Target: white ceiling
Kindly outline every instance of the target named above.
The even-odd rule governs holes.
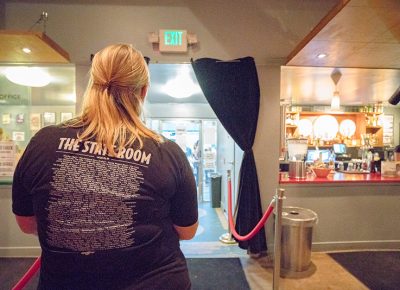
[[[197,93],[187,98],[177,99],[170,96],[166,93],[164,87],[167,82],[173,78],[178,76],[179,72],[183,71],[187,72],[194,83],[198,83],[193,70],[191,64],[154,64],[150,63],[149,67],[150,71],[151,79],[150,87],[148,92],[147,101],[152,104],[159,103],[207,103],[205,96],[201,93]]]

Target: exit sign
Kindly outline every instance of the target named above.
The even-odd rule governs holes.
[[[185,30],[160,30],[159,35],[159,48],[160,52],[187,52],[187,31]]]

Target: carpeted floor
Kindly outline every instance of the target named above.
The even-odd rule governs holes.
[[[239,258],[188,258],[187,262],[192,283],[192,290],[214,290],[218,289],[241,290],[246,290],[250,289],[241,265]],[[35,259],[27,258],[0,258],[0,290],[11,289],[19,280],[27,270],[31,266]],[[35,290],[38,283],[38,272],[29,282],[24,290]]]
[[[215,290],[219,289],[240,290],[245,290],[250,289],[247,281],[239,258],[188,258],[187,262],[192,283],[192,290]]]
[[[280,286],[281,290],[362,290],[400,290],[400,251],[365,251],[363,252],[321,253],[312,253],[312,266],[315,270],[300,278],[280,278]],[[248,257],[238,258],[187,258],[194,290],[234,289],[272,290],[272,264],[266,262],[261,259],[252,259]],[[10,290],[32,264],[35,259],[23,258],[0,258],[0,290]],[[36,289],[37,281],[36,275],[24,290],[31,290]]]
[[[363,251],[361,252],[329,253],[329,255],[337,262],[364,284],[372,290],[400,290],[400,251]]]
[[[8,290],[12,288],[22,277],[31,266],[35,260],[34,258],[0,258],[0,290]],[[23,290],[32,290],[36,289],[38,282],[38,272],[29,282]]]

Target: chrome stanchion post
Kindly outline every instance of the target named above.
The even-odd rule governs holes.
[[[284,194],[285,189],[279,188],[276,190],[275,201],[275,216],[274,251],[274,261],[273,284],[273,290],[279,290],[279,285],[281,265],[281,243],[282,221],[282,213]]]
[[[235,244],[237,243],[235,239],[233,237],[229,222],[229,220],[228,221],[228,232],[221,235],[219,238],[220,241],[225,244]],[[231,171],[229,170],[227,170],[227,177],[228,185],[230,181],[231,183]],[[238,205],[235,205],[235,214],[236,212],[236,206]],[[227,218],[229,219],[229,217]],[[228,193],[229,195],[229,192]],[[232,192],[231,193],[232,195]]]

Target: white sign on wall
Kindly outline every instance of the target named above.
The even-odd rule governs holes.
[[[0,177],[11,177],[13,176],[16,160],[16,145],[14,141],[0,141]]]

